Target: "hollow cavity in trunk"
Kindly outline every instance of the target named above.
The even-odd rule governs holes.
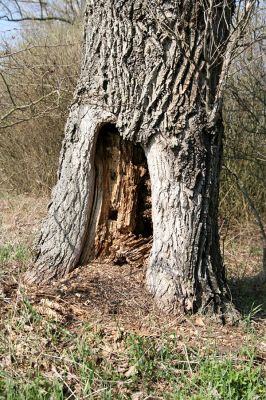
[[[95,189],[93,206],[88,233],[89,237],[86,242],[90,242],[93,232],[95,237],[92,245],[85,244],[81,262],[86,262],[90,259],[101,258],[110,258],[118,263],[133,261],[144,262],[149,255],[152,241],[151,194],[150,176],[144,151],[140,145],[124,140],[119,134],[114,125],[106,124],[99,133],[96,145],[95,156]]]

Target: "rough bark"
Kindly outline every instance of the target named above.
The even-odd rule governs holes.
[[[228,294],[219,246],[218,223],[218,189],[221,157],[222,151],[222,126],[217,126],[214,131],[210,132],[196,118],[191,125],[178,140],[175,147],[170,147],[160,139],[155,138],[147,149],[147,153],[153,193],[152,209],[153,213],[153,245],[150,266],[147,273],[148,286],[158,300],[171,309],[177,307],[185,312],[212,309],[217,312],[224,313],[225,301]]]
[[[132,147],[120,139],[114,139],[112,146],[119,149],[119,156],[107,156],[103,145],[98,140],[99,132],[105,124],[114,124],[124,140],[141,144],[146,154],[151,181],[153,236],[153,244],[147,276],[147,284],[160,305],[172,309],[181,309],[186,312],[209,309],[221,313],[225,311],[226,303],[230,301],[219,246],[217,215],[219,178],[221,161],[223,128],[220,112],[220,103],[216,104],[216,95],[231,18],[230,2],[214,0],[211,11],[200,1],[123,1],[87,1],[82,69],[69,118],[62,150],[57,184],[53,192],[48,214],[39,238],[36,266],[27,276],[28,281],[40,281],[62,275],[80,263],[100,254],[107,255],[119,242],[131,242],[138,239],[132,223],[136,215],[137,194],[141,177],[140,166],[134,165]],[[103,181],[113,167],[117,172],[123,163],[125,177],[111,185]],[[142,242],[147,252],[150,239]],[[117,214],[112,214],[112,206]]]

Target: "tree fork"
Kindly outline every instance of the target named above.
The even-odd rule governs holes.
[[[82,69],[66,128],[60,159],[57,185],[53,190],[47,218],[43,225],[37,246],[36,266],[25,277],[30,282],[40,282],[62,276],[80,263],[118,248],[124,233],[127,237],[136,236],[134,224],[142,179],[149,169],[150,178],[145,181],[151,192],[153,234],[152,247],[147,275],[147,285],[161,307],[185,312],[210,311],[222,315],[232,308],[219,246],[218,223],[217,216],[223,133],[220,92],[226,75],[223,71],[234,2],[215,0],[207,6],[200,1],[124,1],[87,1]],[[114,125],[121,136],[115,137],[109,131],[109,139],[118,156],[108,156],[103,145],[98,139],[104,126]],[[146,156],[140,164],[133,160],[133,144],[140,144]],[[147,254],[151,240],[148,236],[142,243],[143,255]],[[120,171],[112,184],[104,178]],[[140,220],[146,217],[143,208]],[[129,214],[126,213],[125,205],[129,205]]]

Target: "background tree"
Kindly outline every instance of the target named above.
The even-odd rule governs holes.
[[[3,189],[38,194],[48,193],[55,182],[59,151],[61,144],[69,104],[72,100],[74,87],[78,78],[80,67],[80,51],[82,32],[81,18],[71,14],[73,24],[65,23],[58,21],[37,21],[33,20],[17,23],[16,28],[2,32],[1,36],[0,59],[0,144],[1,150],[0,157],[1,185]],[[11,10],[15,10],[14,4]]]
[[[225,92],[224,113],[225,128],[226,132],[225,148],[224,171],[222,184],[221,211],[224,220],[234,224],[234,217],[237,221],[245,219],[248,223],[251,219],[257,223],[262,241],[263,253],[263,269],[266,274],[266,235],[263,220],[265,215],[266,193],[265,187],[266,161],[265,108],[266,104],[265,89],[265,51],[264,44],[265,10],[258,8],[250,23],[246,34],[239,44],[239,52],[233,62]]]
[[[0,0],[0,20],[12,22],[35,21],[57,21],[71,24],[75,24],[77,20],[81,17],[84,8],[85,0],[50,0],[46,1],[40,0]]]

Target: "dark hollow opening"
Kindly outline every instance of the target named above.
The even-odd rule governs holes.
[[[114,209],[110,209],[109,212],[109,219],[115,221],[117,220],[118,215],[118,211]]]
[[[98,223],[96,234],[96,256],[107,252],[102,250],[105,246],[104,241],[110,248],[113,238],[124,235],[134,235],[138,238],[142,237],[147,238],[151,237],[153,230],[152,226],[151,203],[151,185],[146,156],[144,151],[140,144],[135,144],[122,138],[114,124],[105,124],[99,133],[96,145],[95,161],[96,179],[96,192],[101,194],[101,209],[99,210]]]
[[[134,165],[141,165],[145,169],[145,173],[140,179],[138,189],[136,219],[136,224],[135,228],[133,232],[136,235],[141,235],[144,237],[148,237],[152,235],[153,231],[151,212],[151,185],[146,156],[141,146],[138,144],[133,146],[133,159],[132,161]]]

